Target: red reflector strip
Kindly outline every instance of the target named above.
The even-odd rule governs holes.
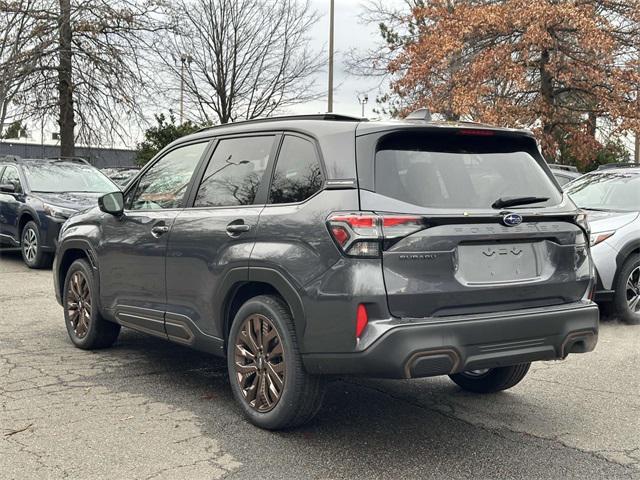
[[[481,136],[491,136],[495,135],[495,132],[491,130],[475,129],[463,129],[458,131],[459,136],[460,135]]]
[[[356,337],[359,338],[368,324],[368,316],[366,308],[363,304],[359,304],[357,309],[356,326]]]

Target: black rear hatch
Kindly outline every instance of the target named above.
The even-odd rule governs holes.
[[[415,228],[407,230],[403,236],[391,235],[384,242],[382,262],[390,312],[397,317],[435,317],[499,311],[561,304],[581,300],[590,284],[590,268],[584,232],[576,223],[576,208],[552,181],[533,138],[529,136],[482,129],[415,129],[360,137],[359,146],[376,143],[359,149],[358,154],[374,153],[373,182],[370,189],[361,188],[361,209],[381,214],[410,214],[416,217]],[[361,186],[366,186],[368,180],[361,178]]]

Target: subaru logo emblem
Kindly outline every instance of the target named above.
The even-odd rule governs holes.
[[[503,217],[503,222],[505,226],[512,227],[516,226],[521,224],[523,220],[522,216],[518,214],[510,213],[512,214],[508,214]]]

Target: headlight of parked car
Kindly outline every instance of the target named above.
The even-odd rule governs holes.
[[[43,209],[46,214],[51,217],[59,219],[67,219],[76,212],[75,210],[47,204],[44,204]]]
[[[590,246],[594,246],[600,243],[614,235],[615,231],[607,231],[603,232],[591,233],[590,238]]]

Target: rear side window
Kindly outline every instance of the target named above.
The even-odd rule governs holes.
[[[557,204],[562,196],[540,165],[528,151],[530,140],[483,135],[468,135],[455,132],[442,134],[403,132],[384,137],[378,145],[375,160],[375,187],[377,193],[404,202],[422,207],[441,208],[489,208],[498,198],[527,196],[546,197],[548,201],[526,206],[532,208]]]
[[[218,144],[201,181],[194,204],[195,207],[240,206],[253,204],[267,165],[274,140],[274,136],[256,136],[227,139],[223,139]]]
[[[301,202],[312,196],[321,189],[323,180],[322,172],[316,149],[312,142],[295,136],[286,136],[281,147],[271,185],[269,197],[269,203],[276,204]]]

